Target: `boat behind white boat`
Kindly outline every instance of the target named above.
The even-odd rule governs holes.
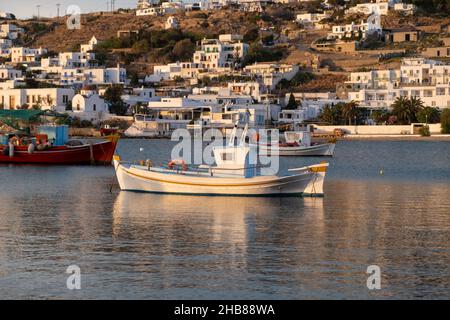
[[[284,138],[285,142],[277,142],[273,144],[269,144],[259,143],[259,149],[260,153],[267,154],[277,154],[280,156],[333,156],[336,144],[332,142],[320,144],[313,144],[311,141],[311,133],[306,131],[302,131],[300,132],[284,132]]]

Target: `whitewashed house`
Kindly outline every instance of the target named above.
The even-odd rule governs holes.
[[[199,66],[197,63],[187,62],[178,62],[165,65],[158,65],[154,66],[153,74],[145,76],[144,82],[149,83],[157,83],[163,81],[173,80],[177,78],[189,79],[197,76],[199,72]]]
[[[406,15],[413,15],[415,12],[417,8],[414,4],[408,3],[395,3],[393,9],[398,12],[400,12]]]
[[[80,48],[82,53],[87,53],[95,49],[95,47],[100,43],[94,35],[89,42],[87,43],[89,44],[82,44]]]
[[[371,3],[364,3],[358,4],[353,7],[349,8],[346,12],[348,14],[353,14],[357,13],[361,14],[370,15],[374,14],[381,15],[387,15],[389,10],[389,3],[387,2],[379,2],[375,3],[369,2]]]
[[[139,87],[141,88],[137,88],[125,89],[125,94],[121,97],[123,102],[129,106],[134,106],[139,104],[144,105],[148,105],[149,102],[154,101],[159,101],[161,97],[157,97],[154,88],[149,88]]]
[[[59,66],[63,67],[64,68],[85,68],[90,66],[90,62],[95,59],[95,55],[94,53],[84,52],[61,52],[63,53],[59,53]]]
[[[12,63],[34,63],[43,55],[47,53],[47,49],[41,48],[36,48],[18,47],[14,47],[10,49],[11,53],[11,59]]]
[[[0,91],[0,105],[2,105],[4,109],[19,109],[23,107],[32,108],[30,107],[37,106],[43,110],[48,110],[65,109],[66,105],[71,101],[74,95],[74,91],[72,89],[60,88],[42,88],[38,89],[18,88],[11,88]]]
[[[255,63],[255,64],[244,67],[244,72],[256,76],[261,79],[263,83],[266,87],[270,89],[274,89],[281,80],[291,80],[298,73],[299,69],[299,65],[282,64],[260,63]]]
[[[359,24],[355,24],[353,21],[351,24],[343,25],[337,25],[332,27],[332,32],[328,35],[328,39],[340,39],[356,37],[361,36],[363,39],[370,35],[375,34],[382,34],[381,20],[380,20],[379,16],[367,20],[366,22],[363,21]]]
[[[194,53],[193,62],[197,64],[201,68],[207,70],[216,70],[222,68],[230,68],[234,67],[236,63],[243,60],[247,55],[249,49],[249,45],[242,42],[244,36],[229,34],[219,35],[219,39],[203,39],[201,42],[200,49]]]
[[[80,93],[75,95],[72,100],[72,112],[75,116],[92,121],[98,121],[103,119],[109,115],[109,111],[108,106],[103,98],[100,97],[96,89],[89,87],[84,87],[80,92]]]
[[[0,65],[0,80],[16,80],[14,79],[22,78],[22,71],[17,69],[15,69],[10,66]]]
[[[114,68],[69,68],[61,70],[60,79],[60,85],[69,85],[80,84],[93,85],[116,84],[124,84],[127,82],[126,75],[126,69],[118,66]]]
[[[6,38],[11,40],[15,40],[19,38],[20,34],[22,34],[25,32],[24,29],[17,26],[13,24],[7,23],[5,24],[1,24],[0,27],[0,38]]]
[[[179,27],[179,22],[177,18],[173,16],[169,16],[165,23],[165,28],[166,30],[173,29],[178,29]]]
[[[325,19],[330,17],[331,16],[327,13],[300,13],[302,14],[297,14],[296,19],[296,20],[298,23],[307,24],[313,24],[318,23]]]

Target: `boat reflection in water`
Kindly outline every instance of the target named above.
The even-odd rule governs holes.
[[[139,270],[155,276],[145,277],[150,290],[158,290],[161,297],[177,297],[190,298],[195,291],[195,298],[210,298],[214,287],[220,288],[220,297],[227,298],[246,295],[255,289],[248,288],[248,282],[259,282],[258,278],[269,272],[277,275],[273,280],[278,286],[290,288],[299,286],[291,270],[301,264],[300,256],[293,254],[303,241],[298,222],[304,220],[312,225],[312,232],[321,233],[323,226],[323,198],[266,198],[214,197],[171,195],[158,195],[129,192],[119,192],[113,207],[113,238],[131,243],[141,243],[139,255],[140,259]],[[254,296],[270,298],[270,290],[263,289],[258,292],[254,292]],[[312,238],[321,238],[318,234]],[[146,262],[143,266],[143,256]]]

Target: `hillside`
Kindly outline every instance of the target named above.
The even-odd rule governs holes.
[[[138,30],[142,31],[163,29],[167,16],[160,16],[156,17],[150,16],[139,17],[132,13],[118,13],[114,14],[104,13],[93,13],[82,16],[82,30],[70,30],[66,27],[65,18],[47,20],[45,24],[55,23],[57,24],[53,31],[37,37],[32,46],[44,46],[53,51],[59,52],[72,49],[76,45],[87,42],[94,34],[98,39],[104,40],[116,37],[118,30]],[[230,10],[228,11],[215,11],[207,13],[199,12],[194,12],[174,14],[180,22],[181,30],[206,36],[210,35],[212,36],[223,33],[237,33],[244,34],[256,26],[253,18],[254,14]],[[265,23],[258,23],[263,26]]]

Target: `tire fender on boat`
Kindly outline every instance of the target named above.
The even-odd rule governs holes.
[[[188,167],[185,160],[180,159],[173,159],[175,160],[171,160],[168,164],[169,169],[174,169],[175,165],[176,167],[177,165],[182,167],[182,171],[187,171]]]

